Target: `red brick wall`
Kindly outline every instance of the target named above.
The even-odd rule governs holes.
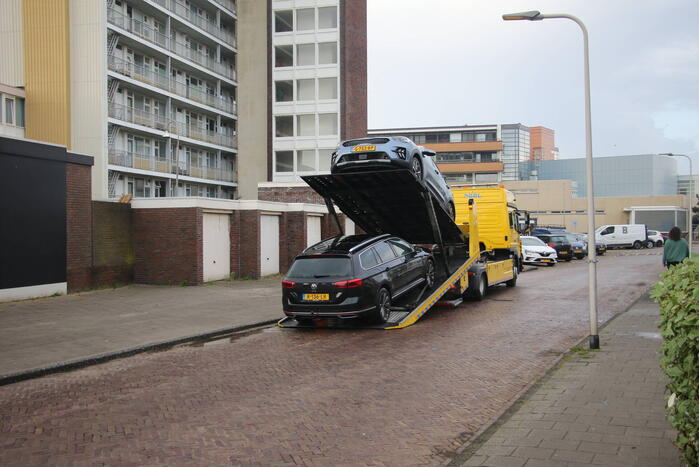
[[[288,212],[283,215],[280,225],[280,272],[286,274],[294,258],[306,248],[307,242],[307,213],[303,212]]]
[[[186,283],[191,285],[203,283],[203,246],[202,239],[203,221],[201,208],[165,208],[161,209],[133,209],[133,216],[135,264],[134,262],[134,281],[138,283],[165,284],[177,284]]]
[[[98,286],[129,283],[133,282],[134,251],[133,246],[132,212],[130,204],[123,203],[92,201],[92,241],[93,245],[92,272],[92,287]]]
[[[69,292],[85,289],[91,287],[92,244],[91,166],[70,163],[66,163],[66,227],[67,231],[66,260],[66,267],[67,287]]]
[[[341,78],[341,139],[350,139],[366,136],[367,132],[367,15],[366,0],[343,0],[340,4],[340,27],[341,43],[340,60],[342,73]]]
[[[258,187],[258,200],[293,203],[304,203],[325,205],[323,198],[311,188],[306,186],[307,187]]]
[[[231,216],[237,218],[237,226],[231,226],[231,233],[235,229],[239,241],[235,244],[232,237],[232,245],[238,245],[238,257],[236,261],[238,270],[236,277],[259,279],[260,275],[260,214],[258,210],[237,211],[236,216]]]

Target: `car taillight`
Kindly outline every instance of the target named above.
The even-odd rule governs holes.
[[[362,279],[354,279],[352,280],[335,282],[334,281],[333,286],[340,288],[353,288],[360,287],[362,284]]]
[[[283,280],[282,283],[282,288],[289,289],[295,287],[296,283],[297,282]]]
[[[552,243],[548,243],[547,245],[552,248],[553,248],[556,246]]]

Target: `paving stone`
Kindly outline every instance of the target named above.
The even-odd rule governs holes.
[[[611,454],[616,454],[619,450],[619,446],[611,444],[605,443],[585,442],[581,442],[577,449],[584,452],[598,453]]]
[[[479,449],[476,454],[484,456],[493,456],[498,455],[503,456],[507,456],[511,455],[516,448],[513,446],[498,445],[486,446],[485,445]]]
[[[490,456],[483,462],[483,466],[494,467],[520,467],[524,466],[528,459],[524,458],[509,457],[501,456]]]
[[[516,457],[520,457],[532,459],[549,459],[555,450],[551,449],[536,447],[523,447],[525,446],[516,448],[516,449],[512,455]]]
[[[562,461],[571,462],[590,463],[594,456],[594,453],[585,452],[574,450],[558,449],[552,454],[552,459]]]

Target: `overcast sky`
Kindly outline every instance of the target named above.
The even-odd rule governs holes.
[[[585,155],[582,53],[582,35],[578,26],[570,20],[551,19],[535,22],[501,20],[502,13],[536,10],[546,13],[570,13],[585,21],[590,35],[593,155],[602,156],[671,152],[692,154],[695,173],[699,170],[699,0],[368,0],[368,74],[369,128],[496,123],[519,123],[532,126],[541,125],[554,129],[561,158],[580,157]],[[683,159],[679,164],[680,173],[688,173],[687,163]]]

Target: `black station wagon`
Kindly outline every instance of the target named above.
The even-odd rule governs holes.
[[[336,236],[325,240],[306,249],[295,259],[282,283],[283,293],[282,298],[284,314],[299,320],[306,320],[318,317],[329,317],[346,318],[365,317],[372,322],[385,323],[390,315],[391,302],[412,289],[421,285],[433,286],[435,279],[435,264],[431,253],[421,247],[417,247],[397,237],[389,235],[374,236],[368,235]]]

